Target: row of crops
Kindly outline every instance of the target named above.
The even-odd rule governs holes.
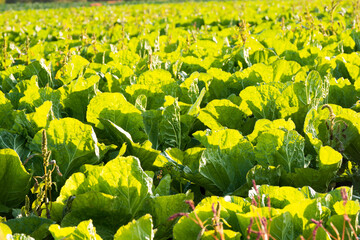
[[[5,11],[0,13],[0,162],[0,239],[264,239],[355,239],[360,230],[358,226],[360,186],[360,1],[242,1],[238,2],[212,2],[84,7],[40,10]]]

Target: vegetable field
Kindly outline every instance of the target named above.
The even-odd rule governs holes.
[[[0,11],[0,239],[114,239],[118,240],[173,239],[181,240],[212,239],[356,239],[359,234],[360,154],[360,1],[257,1],[104,5],[50,9]]]

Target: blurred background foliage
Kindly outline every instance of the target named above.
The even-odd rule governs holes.
[[[39,9],[55,8],[78,7],[85,6],[89,6],[112,5],[125,4],[131,3],[129,4],[146,3],[162,3],[167,2],[165,3],[178,2],[182,2],[185,0],[0,0],[0,11],[13,10]],[[201,0],[204,1],[209,1],[207,0]]]

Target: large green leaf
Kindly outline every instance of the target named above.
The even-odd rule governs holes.
[[[274,75],[273,80],[275,82],[282,81],[280,82],[285,82],[290,81],[293,76],[301,69],[301,67],[297,62],[293,61],[288,61],[281,59],[279,60],[278,60],[272,64],[274,71],[273,70]]]
[[[310,105],[308,105],[306,97],[306,90],[304,82],[295,82],[284,89],[280,97],[276,98],[276,104],[280,110],[280,117],[286,119],[291,118],[295,123],[298,130],[302,130],[303,123],[307,113],[310,108]]]
[[[251,203],[246,199],[240,197],[234,196],[227,196],[223,197],[213,196],[212,197],[208,197],[203,199],[198,205],[197,207],[214,205],[215,206],[219,203],[221,207],[225,208],[229,214],[229,216],[226,220],[227,224],[229,224],[234,231],[240,232],[241,228],[238,221],[237,214],[246,212],[249,210]],[[225,225],[224,228],[226,228]]]
[[[35,216],[30,216],[28,217],[24,217],[12,219],[5,222],[11,229],[13,233],[22,233],[30,236],[36,239],[42,239],[46,238],[50,234],[48,229],[50,225],[54,223],[52,220]]]
[[[6,94],[7,98],[11,101],[12,105],[17,109],[19,104],[19,100],[25,95],[25,91],[31,88],[33,88],[38,89],[37,76],[33,76],[28,80],[24,80],[18,83],[11,89],[9,93]]]
[[[203,153],[201,157],[200,162],[199,172],[204,176],[214,183],[224,194],[230,193],[241,187],[242,185],[246,183],[246,175],[253,165],[251,160],[253,156],[253,146],[248,141],[244,141],[230,150],[222,150],[214,148],[210,149],[206,149]]]
[[[0,92],[0,128],[4,128],[9,129],[12,127],[14,119],[14,112],[13,107],[10,101],[6,98],[4,93]]]
[[[103,145],[98,143],[97,138],[91,126],[82,123],[78,120],[71,118],[63,118],[63,119],[51,121],[46,131],[47,135],[47,139],[48,149],[52,151],[52,159],[56,160],[57,165],[58,165],[63,176],[60,181],[61,182],[66,180],[72,173],[76,171],[84,164],[95,164],[99,162],[108,149],[108,148]],[[31,145],[33,150],[40,153],[42,144],[42,133],[40,130],[34,137]]]
[[[190,148],[185,151],[184,152],[175,148],[165,150],[165,155],[169,162],[170,173],[174,176],[180,176],[197,184],[205,188],[209,191],[215,194],[222,194],[221,190],[210,180],[204,176],[199,172],[200,159],[202,154],[205,149],[203,148]]]
[[[281,94],[278,88],[268,85],[262,85],[258,86],[249,86],[239,93],[242,100],[240,107],[244,106],[249,108],[257,119],[261,119],[265,118],[271,120],[277,119],[279,116],[279,112],[276,105],[276,100]]]
[[[248,186],[250,187],[253,185],[253,181],[260,185],[265,184],[273,185],[276,186],[280,184],[281,172],[281,168],[278,164],[278,167],[270,166],[265,167],[261,165],[256,165],[247,172],[246,178]]]
[[[193,136],[200,141],[202,145],[203,145],[207,148],[218,147],[222,149],[231,149],[243,141],[244,138],[239,131],[232,129],[222,129],[213,131],[210,130],[194,132]]]
[[[338,152],[328,146],[320,147],[319,155],[317,159],[318,165],[318,169],[310,168],[296,168],[294,173],[287,174],[282,176],[285,184],[289,184],[296,187],[310,186],[317,191],[323,192],[327,190],[330,183],[337,174],[340,169],[342,162],[342,155]]]
[[[343,108],[337,105],[328,104],[323,106],[329,106],[316,109],[309,110],[305,120],[304,131],[317,152],[319,151],[321,146],[325,145],[330,146],[336,150],[345,154],[347,158],[358,163],[360,162],[359,156],[360,152],[360,115],[351,109]],[[334,115],[332,115],[328,108],[330,108]]]
[[[52,103],[52,107],[54,114],[57,118],[60,118],[61,114],[62,107],[60,103],[61,96],[61,92],[58,90],[54,90],[50,87],[40,88],[36,85],[35,86],[31,85],[26,89],[23,93],[24,96],[20,98],[19,103],[19,109],[25,109],[28,113],[35,112],[36,108],[40,107],[42,105],[47,101],[51,101]]]
[[[38,79],[38,83],[40,87],[44,87],[48,84],[52,87],[54,86],[52,80],[51,70],[50,69],[46,64],[44,59],[39,60],[41,61],[35,61],[31,63],[27,66],[26,67],[23,73],[25,79],[29,79],[33,76],[36,75]]]
[[[139,96],[145,96],[147,100],[146,104],[145,109],[149,110],[153,109],[157,109],[161,107],[165,101],[165,93],[157,86],[152,85],[136,84],[131,84],[133,85],[128,85],[125,89],[126,94],[129,96],[128,98],[131,103],[135,104]]]
[[[193,135],[207,147],[202,154],[200,159],[199,170],[200,174],[204,176],[214,183],[224,194],[232,192],[246,183],[246,173],[252,168],[254,159],[254,150],[252,144],[248,141],[235,130],[226,129],[224,130],[205,132],[197,132]]]
[[[75,80],[68,85],[64,85],[60,90],[62,94],[62,102],[64,109],[70,117],[73,117],[83,122],[86,120],[86,115],[87,107],[90,101],[95,95],[97,91],[97,87],[100,77],[96,75],[86,78],[80,77]]]
[[[26,66],[22,65],[16,65],[8,68],[4,71],[0,71],[0,77],[2,84],[1,83],[1,88],[3,92],[9,92],[10,90],[14,88],[17,83],[24,79],[23,73]]]
[[[328,102],[332,104],[336,104],[343,107],[348,108],[352,107],[356,102],[359,98],[360,96],[358,91],[356,91],[356,87],[353,85],[351,83],[348,79],[344,79],[342,78],[338,79],[332,78],[330,81],[330,86],[329,91]]]
[[[273,218],[281,214],[282,211],[278,209],[266,207],[262,207],[250,206],[250,210],[249,210],[245,213],[236,213],[237,220],[240,227],[240,232],[241,232],[243,236],[251,236],[251,239],[256,239],[257,234],[254,233],[250,234],[248,233],[249,227],[254,231],[265,231],[259,228],[261,228],[265,227],[264,225],[268,226],[269,222],[268,220],[269,218]],[[263,225],[260,224],[260,221],[262,221]]]
[[[54,224],[50,225],[49,230],[51,232],[52,236],[55,240],[69,239],[74,240],[103,240],[100,236],[96,234],[96,230],[94,226],[93,227],[92,219],[87,221],[80,222],[78,226],[74,227],[67,227],[61,228],[58,224]]]
[[[134,217],[141,207],[146,197],[151,193],[151,189],[152,181],[141,168],[140,163],[138,159],[134,157],[127,157],[125,158],[119,157],[111,161],[106,164],[100,175],[100,183],[102,189],[106,189],[106,193],[110,194],[117,197],[124,205],[123,209],[127,212]]]
[[[162,113],[162,119],[159,124],[159,136],[160,146],[164,149],[170,147],[182,149],[186,149],[187,144],[191,141],[189,134],[195,120],[195,116],[187,114],[182,114],[180,105],[177,99],[170,99]]]
[[[275,167],[279,165],[287,172],[293,172],[295,168],[304,168],[308,167],[310,162],[308,158],[304,155],[305,139],[294,130],[287,131],[287,130],[274,129],[261,133],[256,139],[257,143],[255,147],[255,156],[258,163],[266,167],[270,165]]]
[[[157,70],[148,71],[140,75],[136,83],[140,84],[149,85],[156,85],[163,86],[170,83],[174,82],[174,79],[172,79],[171,73],[165,70],[161,69],[155,69]]]
[[[125,91],[129,96],[129,101],[135,104],[136,100],[139,96],[144,95],[148,100],[147,104],[146,109],[156,109],[162,106],[164,102],[165,95],[176,97],[180,96],[180,88],[171,75],[168,71],[161,69],[157,69],[151,70],[145,72],[140,75],[135,84],[126,87]]]
[[[239,107],[234,104],[228,100],[225,99],[221,100],[214,100],[207,104],[205,108],[201,109],[201,110],[197,118],[202,122],[208,127],[213,130],[217,130],[225,127],[233,129],[241,130],[243,124],[247,116],[241,111]]]
[[[196,73],[191,74],[185,81],[180,84],[180,86],[182,94],[180,97],[180,100],[187,103],[194,103],[199,96],[200,93],[199,88],[199,79],[200,75],[198,72],[194,72]]]
[[[34,238],[28,235],[24,234],[20,233],[22,234],[17,233],[13,234],[12,233],[11,229],[5,224],[4,223],[0,223],[0,235],[1,239],[12,240],[35,240]]]
[[[152,142],[146,141],[140,144],[138,143],[134,143],[132,139],[130,134],[120,127],[108,120],[100,119],[100,120],[103,125],[108,136],[112,142],[118,146],[122,146],[125,143],[127,147],[126,150],[126,155],[131,155],[137,157],[140,161],[143,169],[149,170],[153,169],[160,164],[165,161],[161,155],[160,157],[161,152],[152,148]]]
[[[277,240],[288,240],[295,239],[301,235],[302,231],[301,219],[299,222],[299,219],[288,212],[284,212],[284,213],[280,215],[273,218],[270,225],[270,233],[273,238]]]
[[[353,216],[358,214],[360,210],[360,206],[358,201],[348,200],[350,201],[346,201],[342,200],[344,201],[339,201],[335,203],[334,202],[333,209],[334,207],[334,212],[339,215],[344,215],[346,214],[350,216]]]
[[[107,81],[107,87],[110,93],[111,92],[120,92],[124,86],[129,85],[130,85],[130,76],[134,75],[133,74],[133,72],[128,66],[120,65],[116,65],[110,70],[112,71],[105,73],[105,77]]]
[[[136,220],[134,220],[125,226],[120,227],[114,236],[114,240],[120,240],[124,239],[133,240],[150,240],[154,239],[154,234],[152,216],[148,214]]]
[[[239,90],[235,89],[235,90],[232,88],[234,84],[233,81],[235,81],[231,78],[231,74],[220,69],[216,68],[212,68],[207,71],[207,72],[212,78],[209,85],[209,90],[210,98],[209,100],[226,98],[228,96],[232,94],[232,93],[237,94],[239,93]]]
[[[310,239],[309,238],[316,240],[331,240],[331,238],[329,234],[324,228],[320,228],[314,223],[309,223],[305,228],[303,233],[303,237],[306,239]],[[313,235],[316,230],[316,237]]]
[[[267,119],[261,119],[256,121],[254,129],[252,133],[248,135],[247,134],[247,139],[253,143],[256,143],[256,140],[259,135],[263,132],[265,132],[272,129],[285,129],[290,131],[295,129],[295,125],[293,121],[291,120],[277,119],[273,121],[271,121]]]
[[[97,231],[103,238],[107,238],[117,230],[122,225],[127,223],[136,216],[144,207],[145,201],[152,193],[152,179],[143,171],[137,158],[133,157],[118,157],[109,162],[104,166],[86,166],[84,173],[75,173],[68,179],[61,190],[60,195],[54,204],[54,208],[51,215],[57,219],[61,219],[61,215],[65,214],[60,226],[74,226],[87,219],[92,219],[97,229]]]
[[[66,227],[77,226],[81,222],[90,219],[92,219],[95,226],[98,234],[104,239],[109,239],[121,225],[125,224],[133,218],[126,212],[124,212],[124,206],[122,202],[117,200],[116,196],[111,196],[111,195],[99,192],[90,191],[85,193],[77,195],[75,197],[71,204],[70,208],[64,208],[69,211],[64,217],[61,222],[61,227]]]
[[[145,131],[148,136],[148,140],[152,143],[152,147],[157,150],[159,146],[159,124],[162,119],[162,111],[158,110],[149,110],[142,113],[145,130]]]
[[[86,117],[88,122],[93,123],[96,127],[100,129],[104,129],[104,125],[100,122],[99,118],[109,120],[118,126],[130,133],[132,138],[134,142],[142,142],[147,139],[147,135],[145,134],[144,129],[143,119],[139,110],[135,106],[130,103],[126,101],[125,97],[120,93],[101,93],[92,99],[89,104]]]
[[[164,109],[163,114],[162,121],[161,121],[159,126],[160,130],[160,141],[164,143],[164,148],[171,147],[176,147],[180,149],[184,143],[182,142],[182,138],[183,132],[182,134],[181,117],[180,108],[177,100],[175,100],[172,105],[171,105]]]
[[[150,212],[154,219],[154,226],[157,230],[155,235],[157,239],[168,239],[171,235],[171,231],[175,223],[168,220],[171,216],[180,212],[188,212],[189,206],[184,201],[193,199],[193,194],[189,192],[185,193],[187,194],[182,193],[174,195],[160,196],[155,196],[150,199],[150,204],[151,208]]]
[[[359,213],[356,214],[356,215],[345,218],[345,216],[343,215],[335,215],[331,216],[326,225],[326,229],[330,232],[331,235],[336,236],[336,232],[343,233],[344,231],[344,239],[349,240],[358,238],[356,234],[355,236],[355,232],[357,235],[359,230],[358,223],[358,219]],[[351,220],[350,221],[350,224],[345,220],[347,219]],[[351,224],[352,228],[350,225]]]
[[[25,138],[17,134],[10,132],[6,130],[0,130],[0,149],[13,149],[17,154],[22,162],[23,162],[29,157],[30,153],[30,151],[26,145],[27,143]]]
[[[28,135],[31,137],[35,136],[35,135],[40,129],[47,128],[51,120],[55,119],[55,117],[53,107],[53,103],[50,101],[45,101],[42,105],[36,108],[35,107],[35,112],[30,113],[26,114],[24,110],[20,111],[18,111],[15,117],[15,121],[14,125],[12,129],[17,132],[19,133],[23,133],[23,135]]]
[[[331,211],[327,208],[322,206],[320,197],[316,199],[310,199],[300,200],[295,203],[292,203],[283,208],[283,211],[291,213],[293,217],[295,217],[301,225],[300,228],[303,228],[314,220],[320,221],[321,220],[327,220],[326,218],[330,215]]]
[[[55,78],[61,82],[57,85],[67,84],[69,83],[77,77],[81,72],[89,63],[87,60],[78,55],[73,55],[69,61],[57,72]]]
[[[10,149],[1,149],[0,152],[1,169],[0,172],[0,181],[2,188],[0,192],[0,212],[7,212],[10,208],[17,207],[25,200],[25,196],[28,192],[30,188],[30,180],[31,176],[25,169],[17,154],[14,150]]]
[[[260,63],[259,64],[255,64],[248,68],[246,68],[242,71],[238,71],[233,74],[232,77],[236,82],[240,89],[242,90],[249,86],[255,86],[260,83],[264,82],[268,83],[273,81],[273,68],[270,66]]]
[[[12,233],[12,232],[10,228],[5,224],[4,223],[0,223],[0,238],[3,239],[7,239],[9,236],[10,235],[11,237]]]
[[[261,203],[263,207],[267,206],[267,199],[269,196],[271,204],[271,207],[276,208],[281,208],[281,209],[288,205],[292,203],[295,203],[300,201],[306,199],[304,193],[302,192],[298,189],[291,187],[283,187],[264,185],[260,185],[262,186],[258,186],[258,192],[253,189],[249,192],[249,197],[257,199],[259,196],[262,201]]]
[[[195,212],[199,218],[202,222],[205,222],[210,223],[212,218],[213,218],[214,214],[212,210],[212,205],[213,204],[209,203],[201,206],[197,206],[194,212],[191,213],[187,216],[183,216],[175,225],[173,229],[173,235],[174,239],[196,239],[198,235],[202,236],[201,231],[202,230],[200,226],[193,221],[193,220],[197,219],[195,216]],[[229,218],[229,214],[225,207],[221,207],[220,216],[220,217],[224,219],[228,219]]]

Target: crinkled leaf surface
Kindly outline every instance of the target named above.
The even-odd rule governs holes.
[[[256,138],[263,132],[265,132],[272,129],[285,129],[290,131],[295,129],[295,123],[289,119],[287,121],[283,119],[277,119],[273,121],[271,121],[267,119],[261,119],[257,121],[256,121],[254,129],[252,133],[248,135],[247,134],[247,139],[253,143],[256,143]]]
[[[304,151],[305,143],[305,139],[299,134],[294,130],[289,131],[285,130],[274,129],[261,133],[256,139],[257,143],[255,147],[255,154],[256,160],[260,165],[267,166],[271,165],[275,167],[279,165],[287,172],[293,172],[295,168],[304,168],[308,167],[309,163],[309,159],[305,157]]]
[[[286,119],[290,118],[296,123],[297,129],[301,130],[308,110],[310,109],[310,105],[307,103],[306,94],[306,88],[304,82],[296,82],[287,87],[282,91],[281,96],[276,99],[276,104],[279,109],[280,117]]]
[[[162,111],[158,110],[149,110],[142,113],[145,130],[146,133],[148,137],[148,140],[152,143],[152,147],[157,150],[159,146],[159,124],[162,119]]]
[[[202,122],[208,127],[213,130],[217,130],[226,127],[232,129],[236,129],[241,130],[242,126],[244,123],[246,117],[245,113],[242,112],[239,107],[234,104],[228,100],[225,99],[221,100],[214,100],[207,104],[205,108],[201,109],[201,110],[197,118]]]
[[[107,147],[98,143],[97,138],[91,126],[82,123],[78,120],[71,118],[65,118],[58,120],[52,120],[46,131],[48,147],[52,152],[51,159],[55,159],[63,176],[62,181],[64,180],[77,170],[84,164],[94,164],[99,162],[107,150]],[[32,149],[37,152],[41,152],[42,133],[40,130],[35,136],[32,142]]]
[[[110,93],[111,92],[117,92],[121,91],[122,87],[130,84],[129,78],[133,75],[133,71],[128,66],[120,65],[116,65],[110,70],[112,71],[107,73],[106,72],[105,77],[107,81],[107,87]]]
[[[279,117],[279,113],[276,104],[276,100],[281,94],[278,88],[268,85],[262,85],[258,86],[249,86],[239,93],[242,100],[240,107],[243,105],[249,108],[257,119],[261,119],[265,118],[271,120],[277,119]]]
[[[233,93],[237,93],[239,92],[237,89],[235,90],[231,88],[232,83],[231,74],[222,70],[218,68],[212,68],[207,71],[207,73],[213,78],[210,82],[209,89],[210,99],[220,99],[225,98],[231,94]]]
[[[75,173],[67,180],[55,204],[58,204],[54,210],[55,216],[59,216],[63,210],[67,213],[62,221],[61,226],[74,226],[87,219],[93,220],[98,232],[103,238],[107,238],[117,230],[122,225],[127,223],[132,219],[137,216],[138,212],[144,207],[145,200],[152,194],[152,179],[143,171],[137,158],[133,157],[121,157],[119,156],[102,167],[100,166],[86,166],[85,174],[81,173]],[[72,196],[76,196],[69,205],[68,200]]]
[[[171,173],[176,176],[180,175],[181,176],[195,183],[200,185],[208,190],[213,193],[220,194],[222,193],[220,189],[210,180],[204,176],[199,172],[200,159],[202,154],[205,149],[203,148],[190,148],[185,151],[184,152],[175,148],[165,150],[165,155],[171,165]]]
[[[181,114],[181,110],[180,105],[177,99],[173,99],[173,102],[164,109],[162,113],[162,119],[159,125],[159,138],[160,144],[163,149],[170,147],[182,149],[185,149],[187,145],[190,141],[190,137],[188,135],[191,128],[196,117],[185,114]]]
[[[89,61],[78,55],[73,55],[69,61],[57,72],[55,78],[61,81],[62,84],[67,84],[69,83],[76,78],[79,74],[89,63]]]
[[[143,119],[139,110],[133,105],[126,100],[124,96],[120,93],[100,93],[89,102],[87,113],[87,121],[94,124],[98,129],[104,129],[104,127],[98,118],[109,120],[118,126],[130,133],[132,138],[134,142],[141,142],[147,139],[147,135],[145,134],[144,129]]]
[[[328,101],[328,102],[332,104],[336,104],[346,108],[349,108],[353,106],[359,98],[360,96],[354,85],[352,85],[350,81],[347,79],[342,79],[344,78],[336,79],[334,78],[330,80],[329,94]]]
[[[224,194],[232,192],[246,183],[246,173],[253,167],[254,156],[253,145],[248,141],[239,133],[235,130],[227,129],[223,130],[208,132],[198,132],[193,135],[207,147],[202,154],[200,159],[199,170],[200,173],[214,183]]]
[[[131,103],[135,104],[139,96],[145,96],[147,100],[146,109],[148,110],[161,108],[160,107],[164,104],[165,100],[165,93],[159,87],[155,85],[133,84],[134,85],[130,85],[126,86],[125,91],[129,98],[128,98]]]

